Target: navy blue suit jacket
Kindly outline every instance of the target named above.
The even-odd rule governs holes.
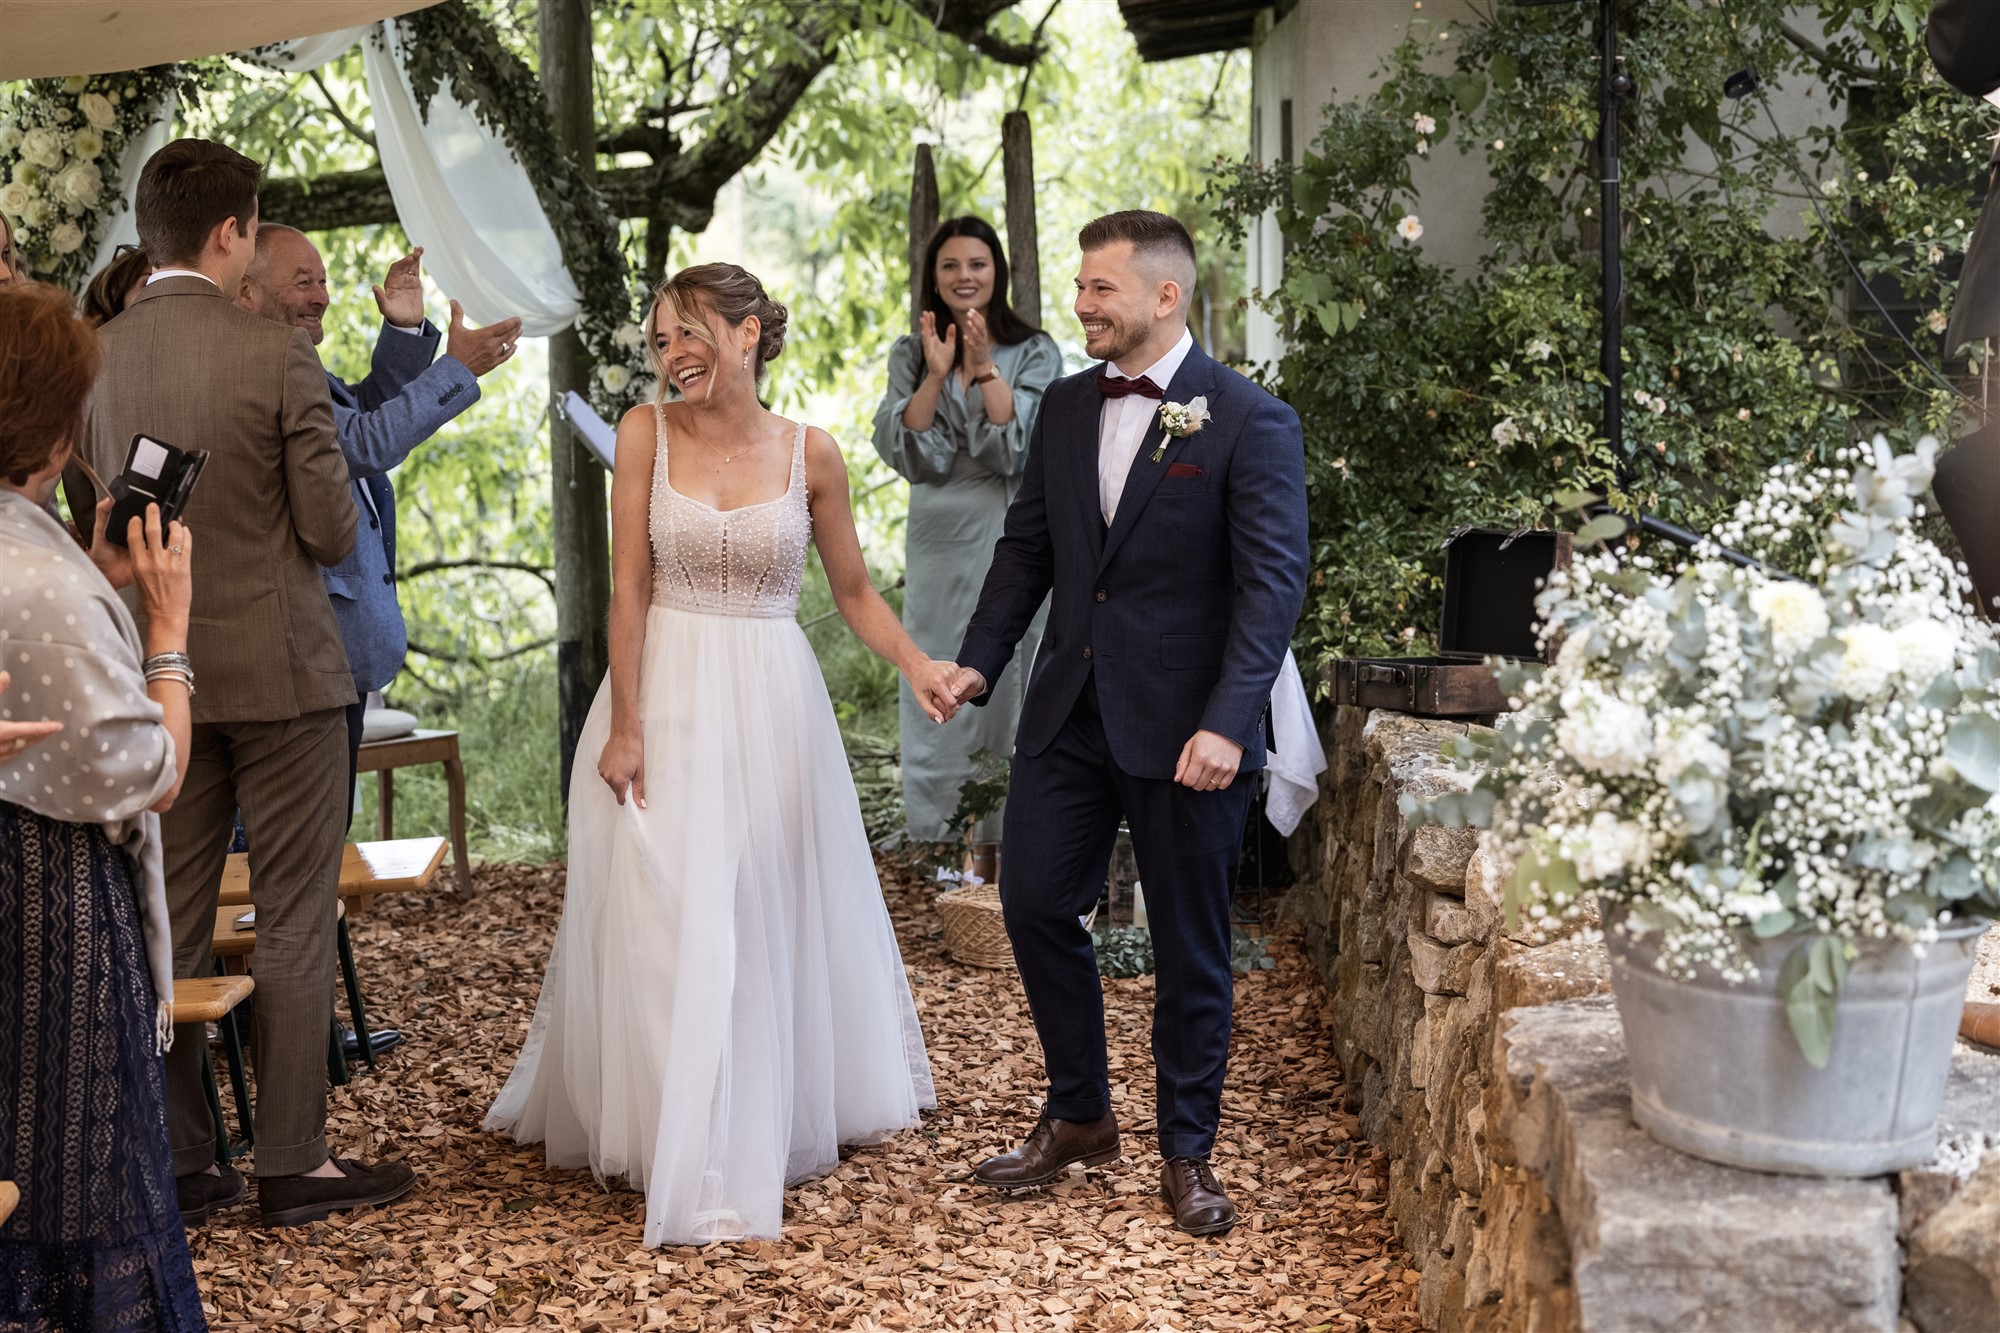
[[[1048,388],[1032,433],[1025,472],[957,660],[996,685],[1037,608],[1050,596],[1049,618],[1028,686],[1015,749],[1036,756],[1056,737],[1093,672],[1107,740],[1118,767],[1138,777],[1171,779],[1183,747],[1197,730],[1210,730],[1243,745],[1242,770],[1264,766],[1268,699],[1303,603],[1309,555],[1302,434],[1293,409],[1193,346],[1166,392],[1167,402],[1206,396],[1211,420],[1191,437],[1168,437],[1155,423],[1135,458],[1108,531],[1099,500],[1098,443],[1102,398],[1094,382],[1102,366],[1058,381]]]
[[[406,630],[395,588],[395,491],[387,474],[419,444],[480,397],[476,376],[449,355],[433,360],[442,335],[427,321],[419,334],[383,327],[378,337],[368,378],[351,386],[328,372],[337,438],[351,475],[359,529],[353,552],[338,565],[322,570],[358,692],[363,694],[386,685],[400,669],[407,651]]]

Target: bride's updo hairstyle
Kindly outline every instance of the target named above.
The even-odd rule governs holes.
[[[658,378],[660,398],[663,402],[671,385],[655,341],[661,318],[673,319],[687,335],[713,348],[721,359],[730,356],[719,347],[706,319],[710,311],[734,329],[753,315],[760,320],[761,334],[753,356],[752,374],[761,381],[767,363],[777,357],[785,345],[788,320],[787,307],[771,299],[759,279],[735,263],[708,263],[686,267],[659,284],[647,323],[646,353]]]

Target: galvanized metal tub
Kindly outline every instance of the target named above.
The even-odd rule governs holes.
[[[1606,904],[1605,936],[1627,1051],[1633,1118],[1654,1138],[1681,1151],[1727,1165],[1783,1173],[1844,1177],[1883,1174],[1917,1165],[1933,1155],[1939,1113],[1967,982],[1986,921],[1952,922],[1922,954],[1894,940],[1863,942],[1839,1001],[1831,1054],[1823,1070],[1808,1065],[1791,1031],[1775,979],[1799,937],[1746,941],[1746,951],[1759,968],[1757,978],[1733,987],[1711,968],[1685,981],[1657,971],[1654,938],[1627,939],[1617,928],[1624,908]]]

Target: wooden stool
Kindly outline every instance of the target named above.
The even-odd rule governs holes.
[[[234,975],[205,978],[185,978],[175,980],[171,1019],[175,1024],[217,1023],[222,1033],[244,1150],[253,1144],[252,1108],[247,1083],[239,1020],[234,1011],[254,991],[254,980],[247,976]],[[215,1127],[218,1164],[224,1165],[240,1151],[231,1145],[210,1059],[203,1059],[205,1093]]]
[[[247,904],[224,904],[217,907],[211,943],[217,974],[225,977],[246,976],[256,941],[255,923],[239,926],[238,921],[255,910]],[[347,904],[345,898],[336,900],[337,952],[354,1026],[371,1069],[374,1064],[347,925]],[[337,1021],[331,1024],[328,1062],[330,1082],[342,1087],[350,1081],[340,1027]]]
[[[418,729],[409,735],[363,744],[357,752],[357,773],[378,773],[378,830],[382,840],[394,839],[393,807],[393,769],[434,763],[443,765],[447,784],[449,829],[459,896],[468,899],[473,893],[465,825],[465,785],[457,735],[455,731]]]

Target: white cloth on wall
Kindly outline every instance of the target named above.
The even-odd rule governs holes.
[[[1271,700],[1272,739],[1267,764],[1266,817],[1281,834],[1290,837],[1319,792],[1318,777],[1328,766],[1301,674],[1289,648],[1274,684]]]
[[[426,120],[401,62],[401,33],[393,21],[281,43],[242,57],[273,68],[305,73],[330,62],[361,42],[379,157],[401,222],[412,243],[425,249],[425,264],[442,293],[461,304],[469,321],[481,325],[519,316],[526,336],[548,336],[572,325],[581,307],[579,294],[563,262],[561,247],[525,170],[505,143],[443,87],[431,100]]]
[[[178,97],[170,92],[162,101],[158,114],[146,131],[128,144],[119,159],[119,179],[123,197],[122,207],[115,210],[100,244],[91,270],[94,274],[111,261],[120,245],[137,243],[136,216],[133,206],[139,175],[146,161],[170,140]]]

